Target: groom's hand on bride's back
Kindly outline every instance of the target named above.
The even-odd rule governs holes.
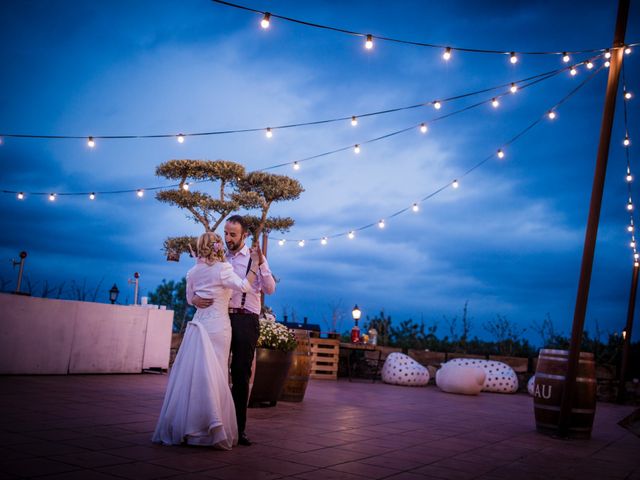
[[[197,295],[194,295],[192,302],[196,307],[201,309],[203,308],[207,308],[213,304],[213,299],[208,299],[202,298]]]

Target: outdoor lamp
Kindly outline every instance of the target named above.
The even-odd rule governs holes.
[[[355,305],[352,311],[352,315],[355,322],[355,324],[351,331],[351,335],[350,335],[352,343],[360,343],[360,330],[358,326],[358,321],[361,317],[361,312],[357,305]]]
[[[118,294],[119,296],[119,291],[116,284],[114,282],[114,284],[110,290],[109,291],[109,299],[112,305],[113,304],[117,301]]]
[[[352,312],[353,319],[357,322],[361,317],[361,311],[356,304],[353,309]]]

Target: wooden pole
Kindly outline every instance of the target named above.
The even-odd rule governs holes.
[[[590,207],[584,245],[578,289],[574,313],[566,379],[560,407],[559,426],[559,435],[567,437],[574,395],[588,296],[604,186],[619,79],[621,67],[630,0],[619,0],[616,24],[611,54],[608,80],[605,97],[598,150],[590,203]]]
[[[637,291],[638,279],[640,267],[634,265],[633,271],[627,317],[625,328],[623,332],[623,344],[621,360],[617,400],[620,404],[624,401],[625,393],[625,380],[631,340]]]

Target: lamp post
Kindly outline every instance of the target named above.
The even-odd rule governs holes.
[[[354,320],[355,324],[351,331],[351,343],[358,343],[360,340],[360,329],[358,326],[358,321],[361,317],[361,311],[356,304],[352,311],[352,316]]]
[[[27,252],[25,251],[21,251],[19,255],[20,259],[19,261],[15,260],[12,260],[13,265],[14,269],[16,265],[19,265],[19,270],[16,288],[15,293],[20,293],[22,277],[23,275],[24,263],[27,256]]]
[[[113,304],[117,301],[117,300],[119,293],[119,289],[118,289],[116,284],[115,283],[109,291],[109,299],[112,305]]]
[[[134,301],[133,305],[137,305],[138,292],[139,284],[139,279],[140,275],[137,271],[134,274],[134,279],[128,279],[128,283],[130,284],[134,284]]]

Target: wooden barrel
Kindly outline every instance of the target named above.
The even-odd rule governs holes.
[[[311,370],[311,361],[310,336],[307,330],[294,329],[298,345],[293,356],[293,360],[284,387],[280,396],[280,400],[291,402],[300,402],[303,400],[308,383]]]
[[[558,435],[559,417],[568,365],[569,352],[565,350],[541,349],[539,356],[535,375],[534,390],[534,410],[537,430],[542,433]],[[595,360],[592,353],[581,352],[580,355],[575,388],[569,421],[568,434],[570,438],[590,438],[595,412],[596,396]]]

